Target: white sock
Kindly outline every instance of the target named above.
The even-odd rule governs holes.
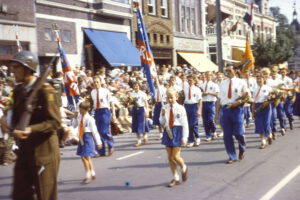
[[[95,176],[96,174],[94,170],[91,170],[91,176]]]
[[[137,143],[141,143],[141,139],[139,139],[138,138]]]
[[[182,172],[186,172],[187,166],[185,164],[182,169]]]
[[[91,178],[91,171],[87,171],[86,174],[86,178]]]
[[[174,180],[179,181],[180,180],[179,175],[176,171],[176,174],[174,176]]]

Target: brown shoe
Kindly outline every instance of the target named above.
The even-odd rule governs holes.
[[[91,178],[85,178],[82,183],[83,184],[90,184],[88,183],[92,182],[93,179]]]
[[[236,162],[238,160],[232,160],[230,159],[225,162],[227,164],[232,164]]]
[[[188,168],[186,168],[185,172],[182,172],[182,181],[185,182],[188,178]]]
[[[271,145],[273,141],[272,137],[268,137],[267,141],[268,139],[268,144]]]
[[[177,181],[173,179],[167,186],[168,187],[173,187],[180,184],[180,181]]]
[[[276,140],[276,136],[275,133],[272,133],[272,139],[275,140]]]
[[[142,145],[142,143],[140,142],[138,142],[133,146],[138,147]]]
[[[96,179],[96,175],[92,175],[92,180],[95,180]]]
[[[239,157],[238,155],[239,159],[239,160],[243,160],[245,156],[244,153],[245,152],[239,152]]]
[[[108,156],[111,156],[114,152],[114,148],[110,148],[108,152]]]

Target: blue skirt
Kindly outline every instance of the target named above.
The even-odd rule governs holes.
[[[255,112],[255,133],[258,134],[263,134],[266,136],[268,136],[269,133],[271,133],[271,113],[272,115],[271,109],[271,105],[268,105],[267,107],[260,111]],[[255,110],[257,110],[260,106],[263,103],[256,103],[255,106]]]
[[[154,108],[153,121],[153,125],[161,126],[159,119],[162,107],[162,103],[160,102],[158,103],[156,103]]]
[[[293,114],[296,116],[300,116],[300,93],[296,93],[296,98],[295,102],[293,106]]]
[[[162,139],[162,144],[169,147],[180,147],[182,143],[182,126],[174,126],[172,129],[173,135],[173,139],[171,140],[168,135],[165,129],[164,130],[163,136]]]
[[[82,157],[91,157],[96,155],[95,146],[94,140],[91,132],[85,132],[83,137],[83,141],[84,143],[82,146],[80,142],[78,143],[77,154],[78,155]]]
[[[145,128],[146,124],[145,113],[144,107],[135,108],[135,106],[132,110],[132,132],[135,133],[141,134],[146,132]]]

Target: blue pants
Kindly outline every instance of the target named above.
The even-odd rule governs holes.
[[[272,133],[278,132],[277,131],[276,126],[277,122],[276,124],[277,118],[277,113],[275,105],[272,103],[271,106],[271,122],[270,122]]]
[[[214,124],[215,108],[215,103],[213,102],[203,102],[202,113],[203,122],[206,135],[206,138],[211,138],[213,133],[216,131],[215,122]]]
[[[222,119],[223,123],[224,137],[223,137],[226,150],[227,153],[229,157],[229,159],[233,160],[237,160],[237,157],[234,144],[233,135],[236,138],[239,144],[239,151],[241,152],[245,152],[246,145],[244,135],[244,129],[243,125],[244,117],[244,108],[240,107],[229,109],[223,106],[222,109],[223,113],[223,117]]]
[[[248,106],[244,107],[244,118],[246,122],[246,124],[249,124],[250,122],[250,116],[251,110],[250,109],[252,105],[252,104],[251,102],[250,106]]]
[[[192,143],[195,142],[195,138],[200,138],[200,136],[198,130],[198,118],[197,114],[198,110],[198,104],[184,104],[186,110],[188,121],[189,128],[189,132],[188,143]]]
[[[285,118],[284,107],[282,102],[281,101],[277,107],[277,117],[279,120],[280,127],[282,130],[282,128],[286,129],[286,123]]]
[[[162,103],[160,102],[158,103],[156,103],[154,108],[153,121],[153,125],[161,126],[159,119],[162,108]]]
[[[284,105],[284,109],[286,116],[288,119],[288,120],[290,123],[293,122],[294,118],[293,120],[293,105],[291,100],[292,100],[291,98],[287,98]]]
[[[263,103],[255,103],[255,111],[256,109],[255,116],[255,133],[258,134],[264,134],[265,137],[268,137],[271,132],[271,124],[270,126],[271,118],[271,105],[268,105],[267,107],[260,111],[257,111],[262,104]]]
[[[134,133],[141,134],[146,133],[146,124],[145,111],[144,107],[140,107],[136,108],[134,107],[132,110],[132,132]]]
[[[95,119],[98,132],[99,132],[103,147],[99,150],[97,149],[98,154],[103,155],[105,155],[106,147],[105,148],[105,143],[107,143],[108,147],[109,148],[113,148],[114,142],[112,135],[110,131],[110,127],[111,113],[109,109],[105,108],[101,109],[96,109],[95,112]]]

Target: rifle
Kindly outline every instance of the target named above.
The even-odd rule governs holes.
[[[32,104],[37,94],[37,93],[42,86],[43,84],[46,80],[52,68],[52,66],[56,58],[56,56],[54,56],[51,60],[48,66],[43,73],[39,76],[35,82],[32,87],[32,91],[30,94],[26,99],[25,104],[25,110],[22,114],[19,122],[15,128],[17,130],[25,130],[25,129],[29,124],[33,110],[33,106]]]

